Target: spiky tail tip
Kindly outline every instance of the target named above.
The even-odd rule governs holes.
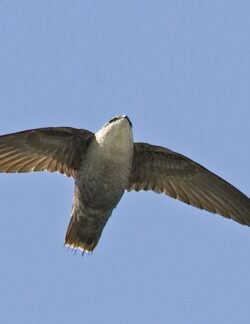
[[[78,222],[74,222],[74,221],[75,220],[71,219],[66,235],[65,240],[65,246],[67,246],[73,249],[79,249],[84,252],[92,252],[98,243],[99,237],[96,232],[89,232],[86,228],[82,228]]]

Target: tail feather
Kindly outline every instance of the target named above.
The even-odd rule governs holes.
[[[108,219],[112,212],[105,213],[95,210],[88,210],[90,209],[84,211],[84,213],[79,214],[79,211],[73,210],[72,216],[68,227],[65,239],[65,245],[70,247],[74,249],[78,248],[84,251],[88,252],[93,251],[96,246],[98,242],[104,227]]]

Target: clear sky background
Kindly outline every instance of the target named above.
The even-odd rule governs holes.
[[[127,114],[133,123],[135,141],[143,141],[164,146],[186,155],[228,180],[249,196],[250,190],[250,2],[246,0],[169,1],[125,0],[26,1],[1,0],[0,8],[0,134],[26,129],[47,126],[72,126],[96,131],[110,118],[119,114]],[[74,181],[59,174],[34,173],[18,175],[0,175],[0,253],[1,257],[0,276],[0,322],[5,324],[50,323],[126,324],[149,323],[250,323],[250,229],[222,217],[199,210],[164,196],[148,192],[126,193],[105,228],[98,246],[92,255],[81,257],[80,253],[73,253],[63,246],[64,237],[70,216]]]

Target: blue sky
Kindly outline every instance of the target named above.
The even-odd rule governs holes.
[[[250,2],[242,0],[176,1],[118,0],[94,1],[26,1],[2,0],[0,4],[0,134],[31,128],[47,126],[72,126],[96,131],[114,115],[127,114],[133,122],[135,141],[143,141],[164,146],[188,156],[229,181],[249,196],[250,192],[249,166],[250,76]],[[223,218],[191,207],[162,195],[151,193],[126,193],[105,228],[98,246],[92,255],[82,257],[63,247],[64,237],[70,216],[74,184],[72,180],[58,174],[36,173],[16,175],[0,175],[1,214],[0,221],[1,234],[0,239],[1,266],[0,271],[0,323],[90,323],[129,324],[146,323],[250,323],[250,229]]]

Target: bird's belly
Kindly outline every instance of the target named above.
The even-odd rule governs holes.
[[[114,208],[121,198],[127,185],[129,177],[130,169],[130,165],[128,162],[126,165],[112,162],[106,163],[95,161],[97,162],[89,164],[84,165],[80,172],[76,180],[76,185],[79,191],[81,201],[85,207],[109,210]]]

